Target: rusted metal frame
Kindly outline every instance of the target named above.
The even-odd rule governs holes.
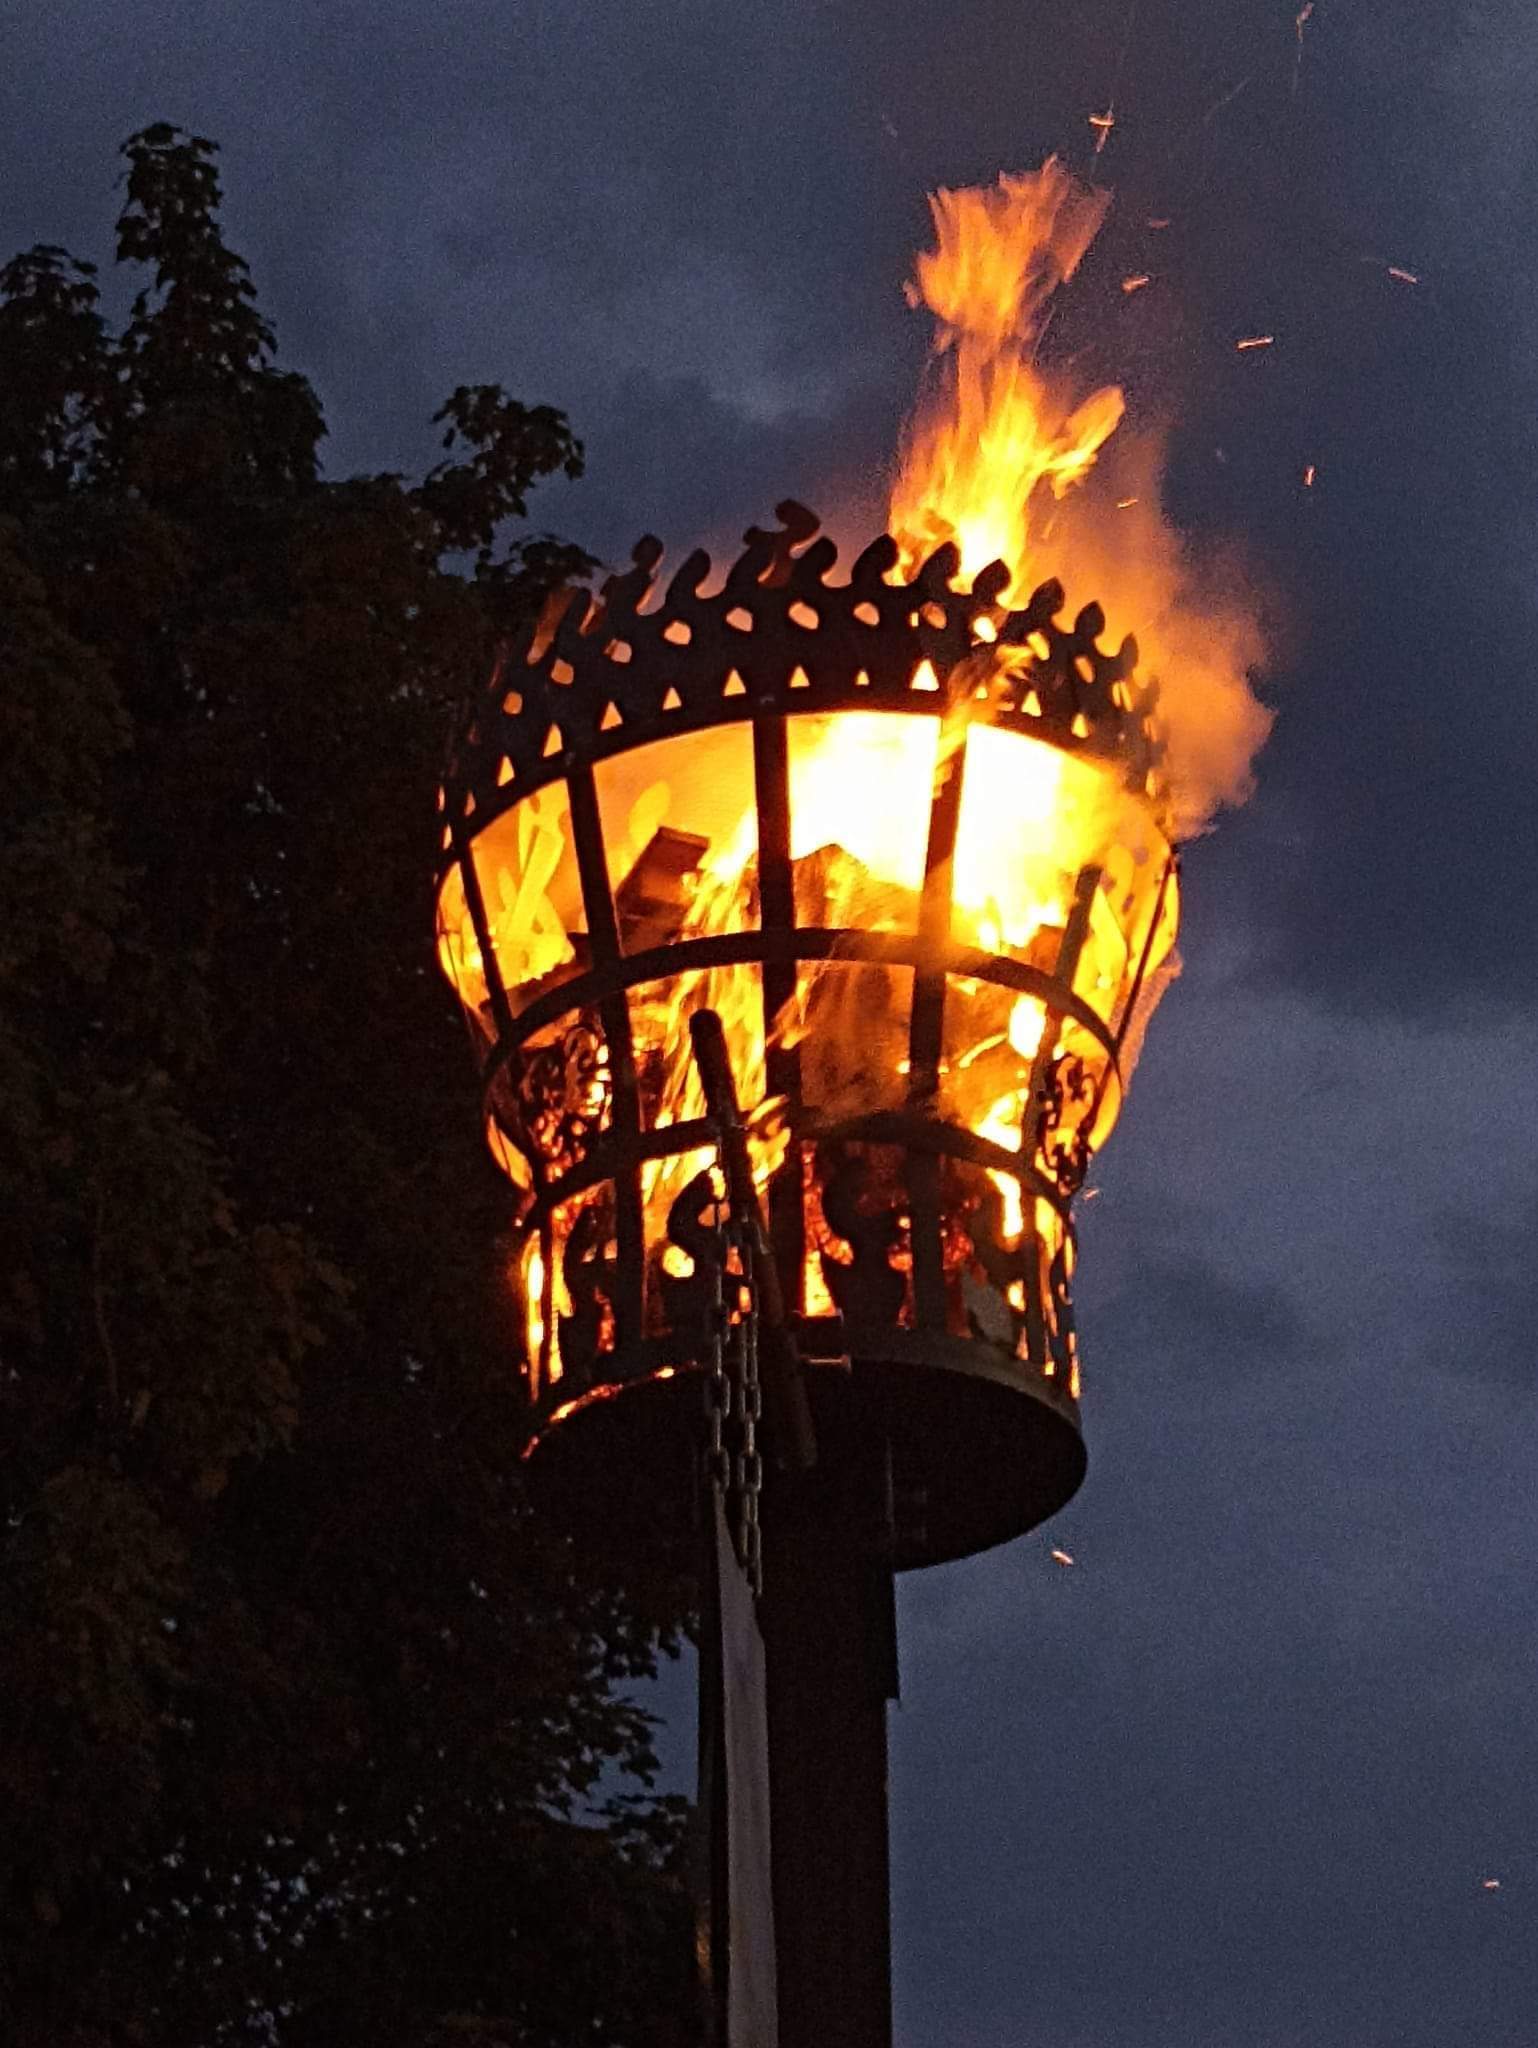
[[[920,943],[916,933],[862,931],[850,928],[799,927],[786,931],[729,932],[673,942],[621,958],[615,965],[564,981],[533,1002],[516,1017],[509,1033],[492,1049],[483,1072],[487,1081],[537,1032],[569,1010],[595,1007],[616,991],[710,967],[792,960],[841,960],[911,968],[919,963]],[[1114,1062],[1115,1044],[1099,1015],[1052,974],[1014,959],[952,944],[944,946],[939,960],[946,974],[992,983],[1018,993],[1036,996],[1049,1011],[1078,1023]]]
[[[708,1007],[690,1014],[689,1030],[707,1106],[717,1133],[729,1207],[753,1251],[760,1365],[772,1451],[782,1466],[805,1472],[816,1462],[816,1442],[802,1364],[791,1336],[783,1293],[754,1179],[725,1033],[719,1014]]]
[[[950,943],[954,857],[965,766],[965,724],[954,697],[959,674],[964,679],[965,665],[951,673],[948,699],[938,735],[939,750],[919,908],[919,956],[914,978],[909,1037],[909,1100],[917,1107],[937,1105],[947,976],[941,961]],[[920,1328],[944,1328],[946,1313],[940,1221],[939,1158],[932,1151],[914,1155],[907,1170],[915,1320]]]
[[[622,955],[592,763],[572,764],[568,776],[572,837],[586,914],[594,981],[612,981]],[[617,1290],[621,1298],[613,1303],[619,1342],[643,1329],[645,1272],[643,1207],[639,1163],[620,1157],[614,1167]],[[628,997],[624,984],[600,994],[596,1004],[608,1043],[610,1070],[610,1130],[638,1138],[642,1128]]]
[[[794,886],[791,858],[791,832],[787,720],[781,715],[755,717],[752,724],[755,802],[758,834],[758,878],[761,926],[770,931],[790,931],[795,925]],[[801,1102],[801,1064],[798,1048],[782,1043],[785,1022],[793,1011],[797,990],[797,959],[764,957],[762,969],[766,1096],[784,1096],[793,1120]],[[768,1190],[769,1236],[779,1281],[794,1308],[801,1305],[804,1253],[804,1211],[801,1186],[802,1164],[799,1142],[793,1141]]]
[[[1043,1030],[1032,1064],[1020,1146],[1022,1166],[1033,1172],[1045,1114],[1045,1090],[1058,1036],[1065,1014],[1082,1021],[1079,1012],[1049,1000]],[[1094,897],[1104,871],[1090,864],[1081,869],[1054,968],[1054,986],[1072,996],[1072,983],[1088,932]],[[1033,1207],[1023,1236],[1022,1251],[1027,1262],[1024,1291],[1028,1352],[1032,1363],[1045,1370],[1049,1356],[1044,1301],[1042,1247]],[[1109,1052],[1110,1064],[1117,1065],[1116,1051],[1098,1016],[1094,1036]],[[1065,1231],[1068,1225],[1066,1205],[1063,1210]],[[1082,1005],[1084,1013],[1095,1015],[1088,1005]]]

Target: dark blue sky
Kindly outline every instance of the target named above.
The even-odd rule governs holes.
[[[1119,197],[1055,336],[1089,376],[1120,375],[1137,413],[1176,416],[1171,502],[1195,537],[1242,537],[1267,604],[1278,722],[1254,801],[1188,855],[1185,976],[1165,1002],[1082,1224],[1089,1481],[1059,1523],[1007,1551],[904,1583],[904,1702],[893,1719],[899,2041],[904,2048],[1522,2048],[1538,2040],[1538,1295],[1535,547],[1538,543],[1538,14],[1520,1],[1318,0],[1298,42],[1295,0],[1019,0],[592,3],[567,0],[53,2],[9,12],[0,89],[0,255],[40,238],[107,255],[118,140],[161,117],[222,140],[230,237],[249,258],[287,359],[311,373],[329,409],[333,466],[410,467],[431,456],[426,419],[456,382],[486,380],[567,408],[589,448],[589,478],[546,494],[543,519],[610,555],[643,530],[725,544],[787,491],[869,528],[926,340],[900,295],[931,187],[1031,166],[1054,147],[1087,168],[1090,115],[1115,95],[1118,124],[1097,168]]]

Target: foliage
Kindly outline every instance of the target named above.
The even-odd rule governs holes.
[[[516,609],[587,559],[548,538],[500,543],[541,479],[582,467],[565,417],[486,386],[460,387],[442,410],[447,458],[424,480],[320,477],[321,408],[306,380],[280,368],[245,265],[222,240],[214,145],[160,125],[131,138],[117,259],[148,274],[120,333],[108,331],[90,265],[40,246],[0,270],[0,2042],[19,2048],[266,2040],[660,2048],[691,2038],[678,1813],[650,1797],[650,1729],[622,1686],[652,1668],[659,1628],[632,1591],[600,1583],[525,1512],[517,1469],[521,1417],[497,1272],[505,1205],[477,1146],[474,1080],[429,951],[434,779],[448,710]]]

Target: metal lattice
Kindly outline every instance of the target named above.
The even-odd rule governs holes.
[[[806,509],[786,501],[777,529],[754,529],[716,591],[704,553],[691,554],[659,592],[660,543],[648,537],[597,594],[564,591],[502,655],[492,684],[458,733],[443,791],[444,889],[458,885],[483,992],[465,995],[480,1048],[491,1142],[520,1190],[527,1323],[540,1334],[530,1373],[542,1423],[605,1411],[606,1436],[623,1430],[608,1397],[705,1367],[744,1566],[751,1566],[757,1414],[730,1391],[754,1380],[751,1257],[723,1226],[710,1170],[674,1177],[661,1215],[646,1194],[662,1169],[713,1150],[719,1133],[707,1115],[659,1115],[635,1021],[643,990],[743,967],[759,978],[768,1102],[747,1118],[778,1117],[787,1141],[767,1192],[769,1243],[803,1355],[838,1362],[837,1383],[872,1387],[890,1430],[910,1436],[899,1477],[931,1498],[930,1530],[914,1555],[951,1556],[1035,1519],[1075,1485],[1084,1460],[1077,1430],[1072,1210],[1107,1094],[1114,1098],[1173,897],[1176,864],[1157,826],[1164,798],[1157,686],[1137,673],[1135,642],[1102,648],[1103,614],[1091,603],[1064,622],[1064,591],[1049,581],[1011,610],[1001,564],[959,586],[956,550],[944,547],[906,577],[889,536],[865,548],[842,583],[830,580],[836,552]],[[1129,955],[1124,1002],[1103,1016],[1075,983],[1083,947],[1121,885],[1104,866],[1084,866],[1049,955],[987,951],[952,931],[948,893],[961,802],[960,769],[947,768],[913,829],[927,849],[910,922],[819,923],[798,906],[791,851],[789,728],[806,715],[875,711],[1020,735],[1095,766],[1147,820],[1152,860],[1147,929]],[[658,845],[651,880],[612,874],[598,778],[632,750],[739,727],[750,750],[756,845],[752,925],[695,932],[667,917],[669,890],[693,854],[688,844]],[[476,850],[547,801],[561,801],[583,909],[562,966],[506,983]],[[899,1099],[832,1113],[808,1092],[805,1058],[779,1032],[808,975],[862,972],[903,991],[887,1068],[904,1076]],[[983,1134],[946,1106],[945,1017],[963,989],[1001,1006],[1029,997],[1044,1019],[1017,1141]],[[897,1387],[924,1390],[907,1411],[891,1405]],[[828,1306],[812,1313],[803,1295],[815,1278]],[[1024,1227],[1005,1228],[1004,1187]]]

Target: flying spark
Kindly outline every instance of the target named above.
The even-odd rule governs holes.
[[[1054,1548],[1051,1552],[1051,1558],[1062,1566],[1072,1566],[1075,1561],[1071,1554],[1062,1549]]]
[[[1098,131],[1094,152],[1097,157],[1103,152],[1112,130],[1116,124],[1113,108],[1108,108],[1104,113],[1088,116],[1089,125]]]
[[[1501,1887],[1501,1881],[1497,1878],[1488,1878],[1482,1881],[1482,1888],[1487,1891],[1498,1891]]]
[[[1136,495],[1117,501],[1116,509],[1127,509],[1134,506],[1140,502]],[[1091,1192],[1099,1191],[1089,1191],[1084,1194],[1083,1199],[1089,1199]]]
[[[1305,0],[1305,4],[1295,17],[1295,31],[1297,47],[1294,63],[1292,90],[1295,98],[1299,87],[1304,50],[1305,30],[1315,10],[1316,0]]]
[[[1156,231],[1167,229],[1171,224],[1171,217],[1150,217],[1145,222],[1146,229]]]
[[[1215,101],[1207,111],[1198,125],[1198,130],[1205,130],[1217,115],[1250,86],[1256,74],[1252,73],[1247,75]]]
[[[1273,344],[1275,337],[1268,334],[1240,339],[1236,344],[1236,348],[1240,351],[1268,348]]]
[[[1145,287],[1151,282],[1150,274],[1138,274],[1123,279],[1121,287],[1124,294],[1130,295]]]
[[[1310,488],[1314,486],[1316,475],[1316,465],[1309,463],[1304,470],[1302,480],[1305,487]]]
[[[1386,273],[1391,277],[1402,282],[1413,285],[1418,285],[1420,281],[1419,275],[1397,266],[1389,265]]]

